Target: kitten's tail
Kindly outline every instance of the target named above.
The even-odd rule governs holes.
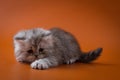
[[[91,51],[87,53],[82,53],[81,57],[80,57],[79,61],[83,63],[88,63],[92,61],[97,59],[100,55],[103,49],[102,48],[98,48],[98,49]]]

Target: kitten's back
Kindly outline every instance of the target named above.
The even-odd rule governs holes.
[[[61,51],[63,58],[64,56],[65,61],[67,61],[71,59],[76,58],[76,59],[80,57],[80,48],[78,43],[74,36],[70,33],[58,28],[53,28],[50,30],[52,33],[52,35],[57,39],[55,40],[57,44],[56,48],[58,46],[60,51]]]

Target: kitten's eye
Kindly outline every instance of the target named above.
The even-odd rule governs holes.
[[[29,53],[33,53],[33,50],[28,50],[27,52]]]
[[[44,50],[45,49],[41,48],[40,47],[39,52],[43,52]]]

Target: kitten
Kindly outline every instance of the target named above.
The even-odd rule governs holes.
[[[77,61],[84,63],[88,63],[94,60],[99,57],[101,52],[102,52],[102,48],[99,48],[93,51],[88,52],[86,53],[82,52],[77,41],[73,35],[71,34],[70,33],[58,28],[53,28],[49,30],[47,30],[40,28],[36,28],[34,29],[21,31],[17,33],[14,37],[14,41],[15,51],[16,60],[20,62],[30,63],[31,67],[34,69],[46,69],[48,68],[57,66],[61,64],[71,64]]]

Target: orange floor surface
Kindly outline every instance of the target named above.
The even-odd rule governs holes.
[[[0,0],[0,80],[120,80],[120,1],[114,0],[82,0],[84,1],[78,0]],[[34,28],[36,27],[41,27],[47,29],[49,29],[53,27],[59,27],[72,33],[77,39],[78,40],[83,51],[87,51],[95,49],[98,47],[103,47],[103,51],[101,56],[95,61],[90,64],[85,64],[77,63],[69,65],[63,65],[45,70],[37,70],[31,69],[29,65],[25,64],[18,63],[15,59],[14,54],[13,37],[17,32],[21,30]]]

